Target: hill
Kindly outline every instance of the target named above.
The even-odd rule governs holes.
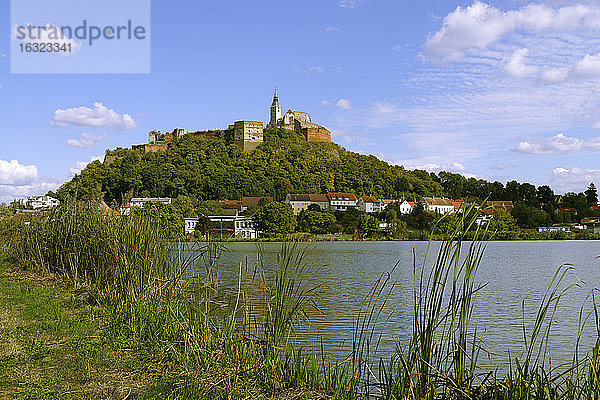
[[[308,143],[294,132],[281,129],[266,129],[263,142],[253,153],[244,153],[231,142],[227,131],[213,132],[205,136],[187,135],[170,143],[164,152],[148,153],[138,150],[125,149],[107,150],[105,163],[93,162],[58,190],[57,195],[60,199],[72,194],[80,198],[96,197],[103,193],[106,202],[120,204],[127,195],[161,197],[175,197],[182,195],[201,200],[237,199],[243,196],[271,196],[282,200],[287,193],[303,192],[308,193],[325,193],[331,191],[353,192],[357,194],[371,194],[384,198],[399,198],[403,196],[439,196],[444,194],[442,186],[427,171],[407,171],[401,166],[393,166],[374,157],[351,152],[333,143]]]

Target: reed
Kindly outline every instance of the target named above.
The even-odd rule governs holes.
[[[580,313],[580,325],[572,363],[553,367],[547,358],[554,317],[562,299],[574,286],[567,283],[572,266],[559,268],[539,304],[533,321],[526,321],[525,300],[523,304],[523,353],[516,357],[510,354],[507,374],[481,367],[480,354],[498,349],[485,349],[472,316],[483,284],[477,281],[477,271],[485,251],[485,241],[492,233],[474,227],[474,210],[468,210],[435,254],[430,243],[424,260],[419,260],[413,248],[412,330],[408,341],[398,341],[392,354],[380,354],[379,345],[387,318],[385,304],[395,288],[391,271],[378,277],[357,312],[351,346],[344,360],[331,360],[321,341],[308,350],[295,344],[296,327],[309,322],[309,310],[319,311],[315,288],[307,285],[315,269],[305,261],[308,248],[295,243],[283,243],[277,257],[271,261],[259,242],[257,246],[257,262],[240,262],[236,287],[221,285],[220,258],[226,247],[218,240],[184,245],[176,241],[151,218],[134,215],[107,219],[94,204],[67,203],[46,216],[28,221],[1,222],[0,231],[5,240],[4,248],[21,267],[38,272],[58,274],[88,293],[90,301],[99,307],[108,321],[107,337],[113,346],[133,350],[142,365],[154,372],[149,396],[196,398],[240,398],[277,396],[291,389],[318,393],[336,398],[429,399],[600,399],[600,319],[594,290]],[[597,337],[595,347],[582,356],[578,340],[591,324]]]

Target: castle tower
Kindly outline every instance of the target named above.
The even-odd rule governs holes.
[[[276,88],[275,87],[275,91],[272,104],[270,108],[270,121],[268,125],[269,126],[277,126],[278,121],[281,119],[281,108],[278,99]]]

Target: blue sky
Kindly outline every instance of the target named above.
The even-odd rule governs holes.
[[[151,69],[149,74],[11,74],[11,25],[9,0],[0,0],[0,17],[6,33],[0,43],[0,202],[48,191],[68,180],[88,162],[101,157],[106,148],[125,147],[146,142],[148,130],[169,131],[176,127],[192,130],[224,128],[236,119],[267,120],[274,85],[278,87],[282,108],[309,112],[314,121],[331,129],[334,141],[352,151],[375,155],[389,162],[437,172],[442,169],[491,180],[516,180],[550,185],[558,192],[583,191],[592,180],[600,186],[600,1],[562,2],[493,1],[488,2],[458,1],[414,2],[391,0],[239,1],[152,1],[151,26]]]

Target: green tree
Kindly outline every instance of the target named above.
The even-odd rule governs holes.
[[[588,204],[590,206],[594,206],[598,204],[598,195],[597,190],[594,184],[595,183],[591,183],[585,192],[585,196]]]
[[[173,206],[176,211],[185,218],[192,218],[196,216],[196,214],[192,200],[188,196],[179,195],[173,203]]]
[[[258,210],[257,210],[252,218],[255,225],[258,230],[271,235],[282,235],[294,232],[297,224],[291,206],[285,203],[277,202],[271,202]]]
[[[521,228],[529,228],[531,229],[536,228],[542,224],[545,223],[548,218],[546,212],[535,207],[529,206],[522,202],[517,202],[511,214]]]
[[[299,230],[303,232],[307,232],[317,234],[327,233],[330,227],[337,222],[335,216],[329,212],[325,212],[309,210],[302,210],[297,218],[298,222],[298,226]]]
[[[184,233],[184,223],[183,216],[176,211],[173,205],[169,205],[158,202],[145,203],[143,207],[133,207],[131,212],[133,216],[142,216],[140,217],[151,219],[152,223],[156,223],[169,237],[174,239],[181,237]]]
[[[358,231],[365,233],[370,236],[371,236],[375,233],[379,232],[380,228],[379,224],[381,224],[379,220],[373,216],[368,214],[361,214],[358,220]]]

